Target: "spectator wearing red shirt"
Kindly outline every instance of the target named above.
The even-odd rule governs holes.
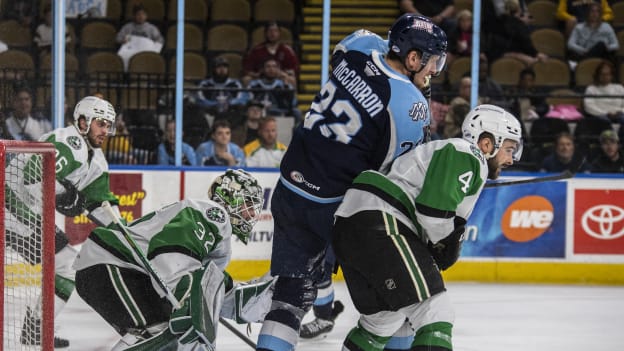
[[[280,70],[277,77],[295,88],[297,85],[297,77],[299,70],[299,61],[295,52],[290,46],[281,41],[281,35],[279,25],[275,22],[270,22],[265,25],[265,41],[255,46],[248,52],[243,61],[243,76],[242,80],[244,85],[247,85],[251,80],[259,78],[263,68],[264,63],[269,58],[274,58],[279,62]]]

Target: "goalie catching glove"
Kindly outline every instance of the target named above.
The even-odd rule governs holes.
[[[56,210],[60,213],[66,216],[70,217],[74,217],[79,215],[83,213],[86,207],[86,199],[76,187],[69,180],[65,179],[56,180],[66,189],[63,193],[56,195]]]
[[[451,267],[459,258],[461,251],[463,239],[463,235],[465,232],[465,228],[466,220],[460,217],[455,217],[455,229],[446,237],[435,244],[429,241],[427,248],[441,271],[443,271]]]

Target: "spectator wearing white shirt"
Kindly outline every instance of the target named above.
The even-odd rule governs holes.
[[[34,118],[32,110],[32,95],[30,90],[27,86],[23,85],[15,89],[13,97],[13,109],[9,114],[6,120],[6,128],[12,139],[17,140],[31,140],[36,141],[45,133],[52,131],[52,125],[49,120],[39,116]]]
[[[584,93],[585,97],[583,103],[586,114],[590,115],[588,118],[594,117],[610,121],[612,123],[620,123],[619,134],[620,138],[624,137],[624,85],[614,82],[615,66],[610,62],[605,60],[596,67],[594,74],[594,83],[587,86]]]
[[[275,118],[270,116],[260,119],[258,131],[258,138],[245,145],[244,149],[245,153],[247,166],[252,167],[275,168],[279,167],[281,161],[286,151],[287,147],[282,143],[277,140],[278,131],[277,128],[277,122]]]
[[[133,13],[134,17],[133,21],[126,24],[121,28],[116,37],[116,41],[121,44],[128,42],[131,35],[134,36],[146,37],[157,43],[164,43],[164,39],[158,28],[154,24],[147,22],[148,15],[144,7],[140,4],[133,7]]]

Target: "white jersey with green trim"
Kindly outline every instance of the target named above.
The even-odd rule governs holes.
[[[68,179],[82,194],[85,198],[87,209],[93,210],[100,206],[103,201],[108,201],[114,205],[119,202],[110,190],[108,164],[101,149],[89,149],[84,138],[73,125],[65,128],[60,128],[43,135],[40,140],[52,143],[56,149],[55,160],[55,175],[57,180]],[[32,196],[38,191],[40,179],[35,175],[41,172],[41,158],[37,155],[24,153],[12,158],[8,167],[14,170],[22,170],[18,173],[12,172],[8,175],[6,183],[7,191],[7,198],[11,200],[10,202],[23,209],[17,221],[10,221],[10,230],[27,235],[36,229],[31,226],[38,221],[26,219],[39,217],[33,213],[39,211],[42,205],[40,197]],[[57,181],[55,188],[56,194],[65,192],[65,188]],[[33,209],[32,213],[25,213],[27,208]]]
[[[103,152],[100,148],[91,148],[87,145],[84,137],[78,131],[75,126],[70,126],[63,128],[59,128],[42,136],[40,140],[53,143],[57,151],[56,156],[56,175],[57,179],[65,179],[70,181],[85,196],[87,208],[92,208],[106,200],[117,203],[116,199],[110,191],[108,168],[108,163]],[[64,192],[64,188],[58,183],[56,193]]]
[[[484,154],[474,145],[462,139],[454,138],[434,141],[421,145],[396,159],[387,175],[372,171],[364,171],[355,180],[335,214],[341,217],[348,217],[361,211],[376,210],[391,214],[420,236],[425,241],[437,242],[449,235],[454,228],[454,217],[458,216],[467,219],[471,213],[487,178],[488,168]]]
[[[174,288],[181,276],[197,269],[211,260],[223,271],[230,260],[232,231],[229,216],[224,208],[216,202],[205,199],[185,199],[143,216],[127,226],[131,236],[163,280],[170,288]],[[107,228],[99,227],[94,230],[83,245],[73,268],[79,270],[98,264],[108,264],[136,270],[148,274],[137,255],[133,251],[120,230],[116,230],[114,225]]]

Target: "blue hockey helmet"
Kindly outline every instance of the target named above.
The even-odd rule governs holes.
[[[389,50],[395,53],[404,61],[409,52],[416,49],[422,53],[421,66],[424,67],[433,56],[439,56],[436,65],[436,75],[440,73],[443,69],[446,61],[447,37],[445,32],[427,17],[410,13],[406,13],[397,19],[390,29],[388,35],[388,40]]]

